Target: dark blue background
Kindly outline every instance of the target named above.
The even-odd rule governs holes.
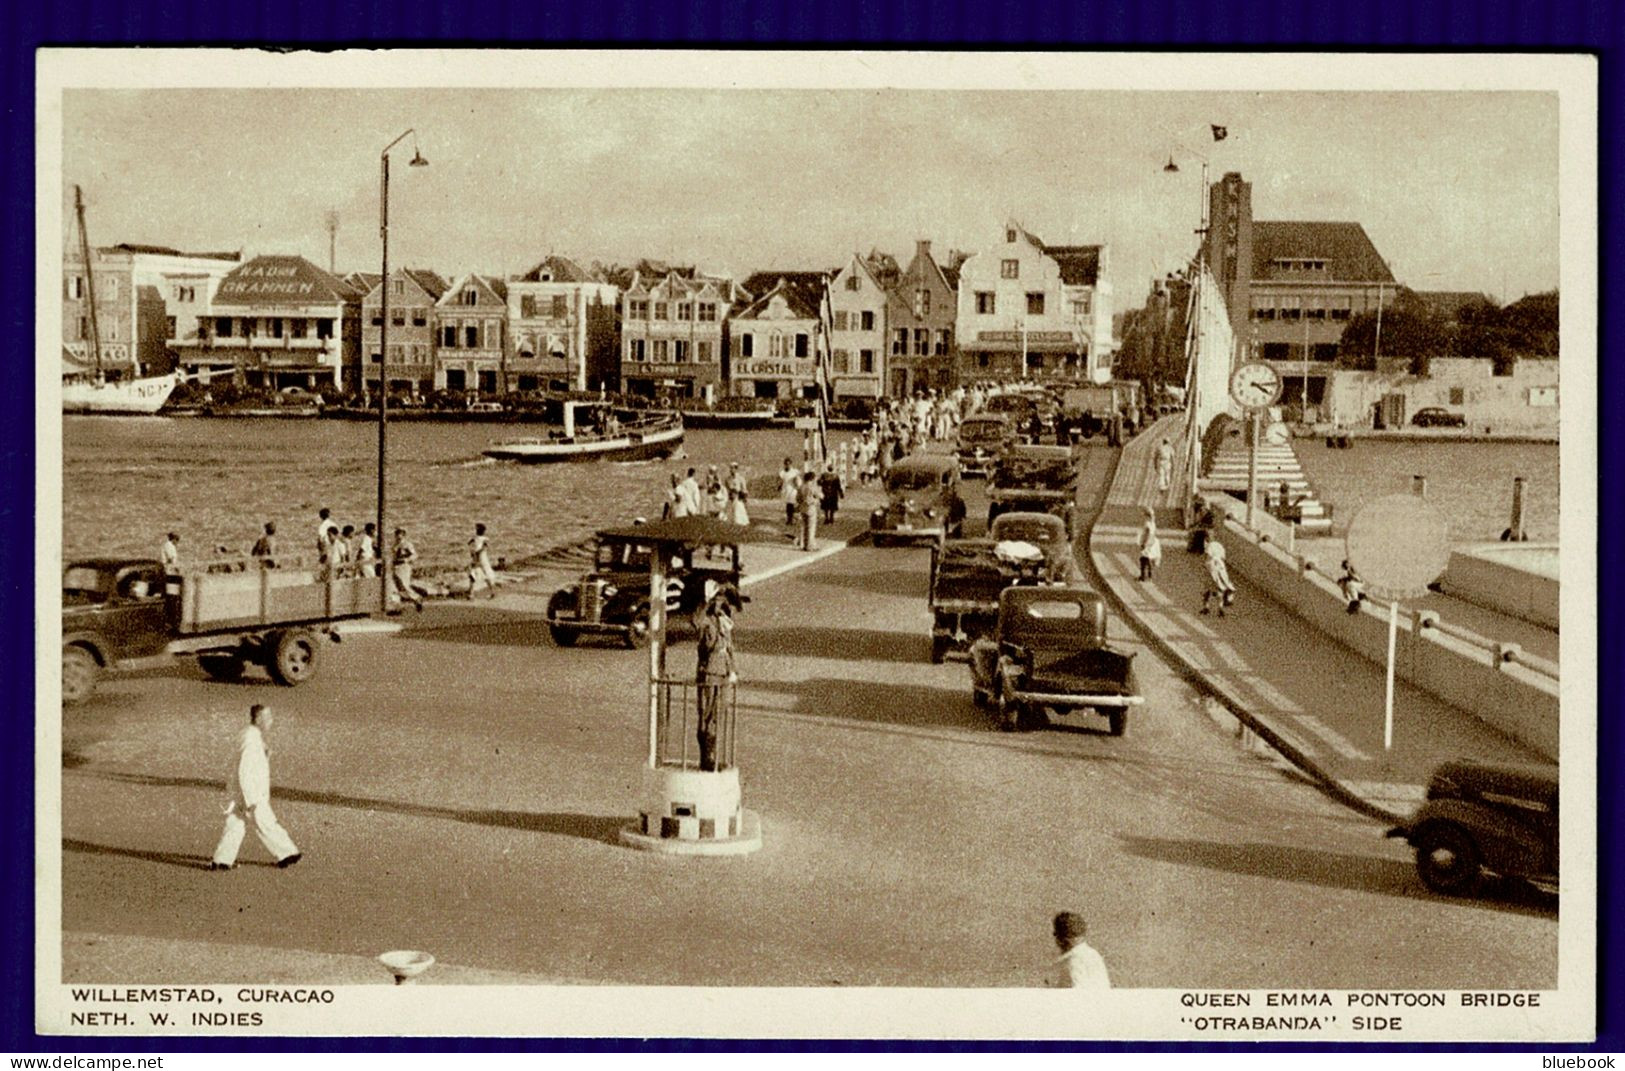
[[[940,1049],[946,1044],[702,1044],[693,1043],[356,1040],[50,1039],[33,1035],[33,752],[32,748],[33,352],[34,48],[53,45],[519,45],[532,44],[839,47],[1092,48],[1199,47],[1204,49],[1521,50],[1591,51],[1601,55],[1600,234],[1600,514],[1599,785],[1599,1049],[1625,1048],[1619,983],[1608,978],[1621,962],[1619,934],[1621,759],[1618,629],[1619,566],[1607,541],[1621,532],[1619,406],[1622,399],[1617,347],[1621,332],[1620,304],[1608,300],[1623,253],[1613,200],[1624,187],[1620,165],[1625,149],[1619,62],[1625,26],[1616,5],[1604,2],[1528,2],[1263,0],[1232,3],[1073,2],[987,3],[912,0],[892,9],[870,1],[728,0],[698,8],[673,3],[407,0],[317,6],[259,0],[69,0],[57,6],[23,0],[0,13],[7,153],[0,174],[0,211],[4,211],[7,376],[0,386],[0,742],[0,833],[5,847],[1,869],[0,1050],[70,1052],[265,1049],[472,1050],[705,1048],[815,1050],[834,1048]],[[965,1044],[961,1049],[1080,1048],[1085,1046]],[[1266,1048],[1310,1050],[1343,1046],[1283,1045]],[[1181,1046],[1131,1045],[1104,1048],[1161,1049]]]

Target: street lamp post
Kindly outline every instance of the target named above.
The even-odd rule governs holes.
[[[382,250],[379,391],[378,395],[377,524],[376,552],[378,557],[381,607],[387,608],[392,564],[390,553],[390,532],[386,525],[387,403],[388,385],[387,377],[390,279],[389,274],[389,152],[409,135],[414,139],[414,155],[408,166],[421,167],[429,163],[417,149],[414,129],[409,128],[383,148],[380,157],[380,233]]]

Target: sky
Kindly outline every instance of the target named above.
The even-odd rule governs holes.
[[[1050,244],[1104,244],[1119,311],[1140,304],[1152,278],[1180,267],[1194,250],[1204,160],[1213,178],[1237,170],[1253,184],[1254,219],[1360,221],[1401,281],[1420,290],[1478,290],[1504,300],[1559,286],[1557,95],[1533,92],[1203,92],[1063,90],[457,89],[69,89],[63,94],[63,202],[84,186],[91,242],[156,244],[186,249],[298,254],[328,266],[327,212],[338,212],[337,270],[379,270],[379,153],[409,126],[430,166],[411,169],[412,137],[392,154],[390,261],[447,274],[523,272],[549,252],[608,263],[648,257],[744,276],[753,270],[835,268],[855,252],[879,248],[907,261],[918,238],[930,239],[939,258],[997,242],[1009,217]],[[1229,136],[1215,143],[1208,124],[1223,124]]]

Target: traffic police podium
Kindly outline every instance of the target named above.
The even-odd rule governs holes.
[[[651,548],[649,589],[648,748],[642,775],[637,819],[620,830],[620,841],[632,847],[669,854],[712,856],[748,854],[762,846],[760,816],[744,808],[736,750],[735,686],[730,682],[701,684],[694,675],[670,674],[666,667],[668,601],[667,561],[702,548],[721,550],[737,568],[739,544],[748,536],[748,529],[711,517],[686,517],[615,530],[618,536],[633,536]],[[715,704],[714,769],[702,769],[698,730],[702,704]]]

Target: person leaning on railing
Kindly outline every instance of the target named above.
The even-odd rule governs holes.
[[[697,733],[701,771],[715,771],[717,767],[718,722],[722,712],[723,686],[737,682],[733,644],[732,596],[730,591],[713,580],[706,580],[704,591],[706,602],[697,615],[698,655],[696,679]]]

